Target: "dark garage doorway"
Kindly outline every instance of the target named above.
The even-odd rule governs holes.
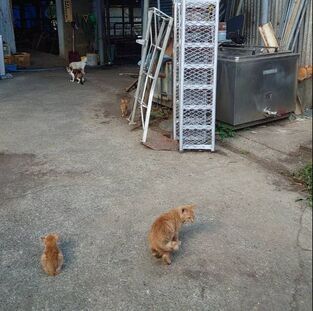
[[[13,0],[12,3],[14,28],[17,50],[20,51],[27,51],[34,50],[59,55],[59,48],[57,26],[56,9],[55,0]]]

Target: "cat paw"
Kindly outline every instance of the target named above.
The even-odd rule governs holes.
[[[164,254],[162,257],[164,263],[168,265],[170,265],[171,264],[171,260],[169,256],[169,255]]]
[[[155,251],[154,252],[153,250],[152,255],[157,258],[161,258],[162,257],[159,252]]]
[[[181,244],[177,242],[173,242],[172,245],[172,247],[174,251],[178,251],[179,249],[179,245]]]

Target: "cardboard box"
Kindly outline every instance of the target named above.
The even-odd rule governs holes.
[[[15,64],[19,67],[29,67],[30,65],[30,54],[25,52],[21,52],[23,53],[14,54],[14,60]]]
[[[10,64],[14,64],[14,56],[12,55],[8,55],[4,56],[4,63],[8,65]]]

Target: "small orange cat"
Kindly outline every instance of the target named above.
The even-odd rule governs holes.
[[[193,222],[195,218],[194,211],[195,205],[186,205],[171,209],[169,212],[163,214],[156,219],[152,225],[148,237],[149,242],[152,255],[158,258],[162,258],[163,262],[168,265],[172,263],[171,262],[170,253],[179,249],[180,242],[178,236],[181,225],[188,222]]]
[[[59,240],[59,236],[56,234],[49,234],[46,236],[40,238],[43,240],[45,247],[44,252],[41,257],[41,262],[43,269],[48,275],[53,276],[54,276],[60,273],[62,265],[63,265],[63,255],[61,251],[58,247],[57,242]]]
[[[130,99],[126,96],[123,96],[120,101],[121,116],[123,117],[127,117],[128,113],[128,107]]]

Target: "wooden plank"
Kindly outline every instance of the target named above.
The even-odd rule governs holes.
[[[271,22],[270,21],[269,23],[259,26],[259,31],[263,40],[265,47],[267,47],[268,52],[270,53],[274,53],[275,51],[279,46],[278,42],[275,35]]]
[[[304,112],[304,110],[302,102],[300,98],[299,94],[297,94],[296,103],[295,114],[298,115],[302,115]]]

